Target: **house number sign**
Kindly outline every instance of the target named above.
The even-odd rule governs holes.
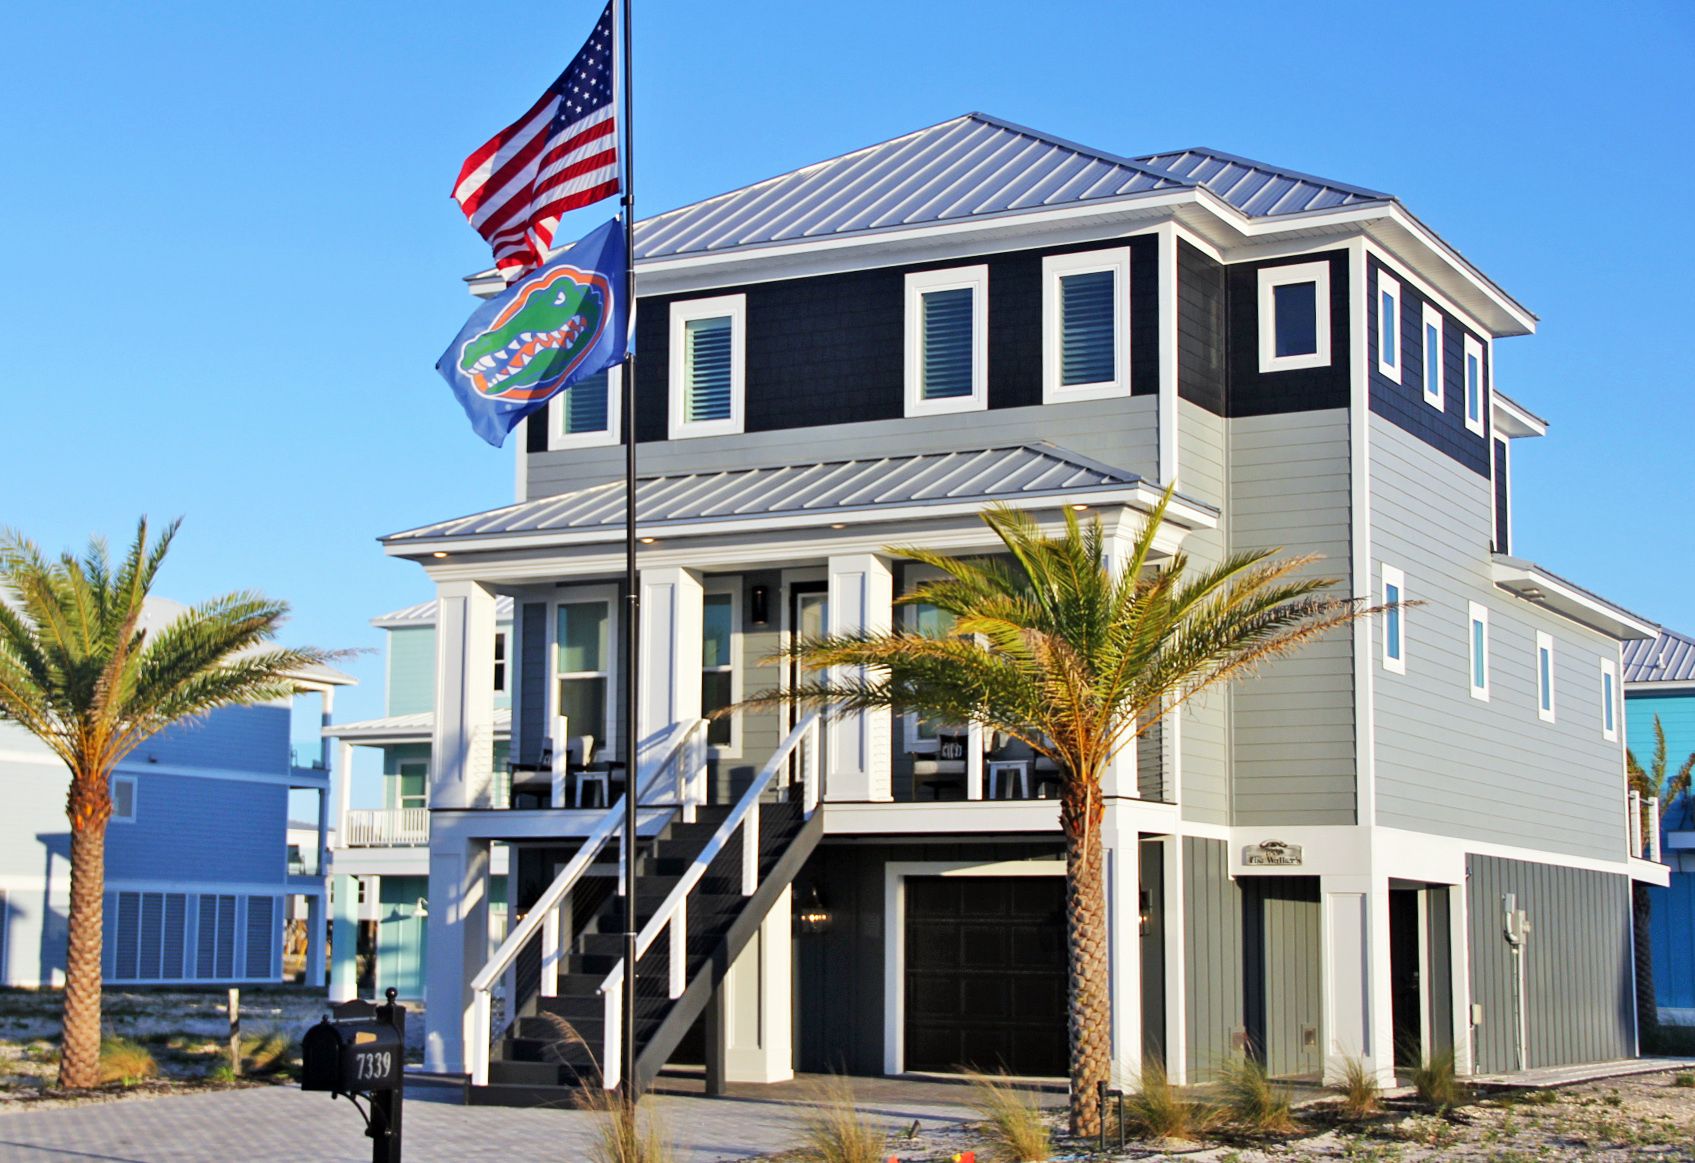
[[[1301,846],[1278,840],[1266,840],[1257,845],[1248,846],[1243,852],[1243,865],[1248,866],[1299,866],[1303,864],[1303,850]]]

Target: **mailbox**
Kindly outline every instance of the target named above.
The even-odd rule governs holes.
[[[331,1021],[327,1018],[306,1032],[302,1040],[302,1090],[348,1094],[399,1089],[403,1071],[404,1049],[402,1033],[388,1023],[377,1020]]]

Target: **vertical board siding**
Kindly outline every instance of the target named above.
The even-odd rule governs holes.
[[[547,653],[547,604],[543,602],[525,602],[518,608],[515,638],[518,643],[518,708],[515,716],[511,747],[519,762],[527,764],[539,763],[541,742],[548,732],[546,723],[548,658]]]
[[[1237,882],[1242,896],[1244,1018],[1251,1045],[1273,1077],[1316,1077],[1322,1073],[1321,1036],[1321,913],[1317,877],[1245,877]],[[1312,1045],[1306,1045],[1304,1034],[1309,1027],[1315,1034]]]
[[[1421,891],[1427,906],[1426,936],[1427,960],[1422,969],[1430,1003],[1429,1023],[1432,1045],[1430,1049],[1434,1054],[1453,1050],[1453,1006],[1451,902],[1451,891],[1445,886],[1432,886]]]
[[[1389,673],[1380,666],[1382,621],[1371,624],[1378,823],[1389,826],[1606,859],[1621,859],[1625,842],[1623,758],[1619,744],[1604,740],[1601,725],[1600,658],[1617,658],[1617,642],[1496,588],[1490,574],[1491,504],[1488,481],[1377,416],[1371,419],[1372,593],[1380,591],[1383,562],[1404,570],[1407,598],[1427,604],[1405,612],[1406,674]],[[1469,604],[1474,600],[1489,609],[1489,701],[1472,698],[1469,683]],[[1536,631],[1551,633],[1555,644],[1555,722],[1537,717]]]
[[[1306,645],[1295,655],[1269,662],[1255,675],[1233,685],[1229,697],[1232,722],[1230,781],[1235,825],[1353,824],[1356,810],[1356,762],[1352,631],[1344,628]],[[1323,559],[1305,568],[1306,574],[1340,579],[1333,593],[1358,593],[1351,575],[1352,519],[1348,412],[1332,411],[1246,417],[1229,421],[1231,549],[1281,548],[1290,553],[1320,553]]]
[[[1181,841],[1184,864],[1182,935],[1186,964],[1185,1026],[1190,1082],[1205,1081],[1234,1053],[1236,1033],[1246,1030],[1243,996],[1244,964],[1242,945],[1243,922],[1241,894],[1228,873],[1228,849],[1224,841],[1184,836]]]
[[[1505,936],[1503,895],[1515,894],[1517,907],[1527,912],[1531,930],[1524,947],[1524,1007],[1526,1031],[1526,1066],[1531,1069],[1630,1057],[1635,1051],[1629,882],[1623,875],[1474,855],[1468,857],[1467,903],[1472,1001],[1483,1006],[1482,1024],[1475,1029],[1477,1070],[1488,1074],[1517,1068],[1513,954]]]
[[[1181,734],[1180,757],[1180,798],[1184,818],[1215,823],[1229,823],[1230,806],[1230,758],[1228,736],[1231,692],[1227,687],[1211,691],[1186,704],[1176,718]],[[1218,506],[1221,512],[1217,530],[1197,530],[1185,538],[1184,550],[1199,569],[1221,561],[1227,555],[1230,524],[1228,473],[1228,421],[1187,400],[1179,400],[1177,414],[1180,485],[1185,494]]]

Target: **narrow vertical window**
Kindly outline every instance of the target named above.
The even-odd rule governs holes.
[[[1444,408],[1444,382],[1443,353],[1444,347],[1443,318],[1440,312],[1427,303],[1423,307],[1422,351],[1423,355],[1423,393],[1425,401],[1440,410]]]
[[[672,438],[734,434],[743,432],[745,380],[745,295],[736,295],[676,302],[671,305],[670,384],[670,434]]]
[[[988,275],[986,265],[906,275],[906,409],[908,415],[942,414],[985,409],[987,405],[987,309]]]
[[[735,623],[734,595],[730,593],[710,593],[703,597],[702,714],[708,717],[708,742],[714,746],[731,747],[734,737],[734,719],[730,717],[711,719],[711,713],[734,703],[734,659]]]
[[[1469,636],[1470,644],[1470,689],[1473,697],[1485,701],[1489,699],[1489,665],[1488,610],[1474,601],[1470,606]]]
[[[567,718],[567,731],[572,736],[593,735],[598,749],[605,744],[609,646],[609,605],[606,601],[564,602],[558,606],[556,630],[557,713]]]
[[[1260,372],[1274,372],[1330,365],[1330,266],[1327,261],[1261,268],[1258,273]]]
[[[1487,398],[1482,343],[1468,335],[1464,342],[1465,385],[1466,397],[1466,427],[1479,435],[1484,435]]]
[[[548,404],[549,449],[558,450],[603,446],[617,443],[620,437],[619,418],[619,393],[621,389],[621,368],[611,368],[588,377],[557,394]]]
[[[1537,644],[1536,657],[1538,704],[1539,719],[1550,722],[1555,721],[1555,664],[1553,639],[1550,634],[1538,631],[1536,637]]]
[[[1404,577],[1399,569],[1385,565],[1382,569],[1382,603],[1386,608],[1383,620],[1383,664],[1386,669],[1398,673],[1405,673],[1404,628],[1404,611],[1400,605],[1406,601]]]
[[[507,689],[507,660],[508,634],[504,631],[500,631],[495,634],[494,647],[493,670],[493,690],[497,693],[505,693]]]
[[[126,823],[134,821],[136,817],[137,781],[135,776],[112,776],[111,783],[112,811],[110,818],[112,822]]]
[[[1378,371],[1396,383],[1401,383],[1401,331],[1400,314],[1401,290],[1399,282],[1380,270],[1378,274]]]
[[[907,607],[908,624],[912,631],[925,637],[938,638],[946,636],[951,630],[955,620],[953,615],[927,603],[914,603]],[[905,744],[908,753],[933,753],[937,745],[938,723],[933,720],[927,720],[915,714],[906,714],[904,725]]]
[[[1043,264],[1044,402],[1102,398],[1129,395],[1129,354],[1128,291],[1130,255],[1127,247],[1044,257]]]
[[[1616,663],[1610,659],[1601,659],[1602,726],[1604,738],[1609,741],[1618,741],[1617,719],[1617,672]]]

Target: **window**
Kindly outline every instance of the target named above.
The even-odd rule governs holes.
[[[909,628],[912,632],[933,638],[946,636],[955,624],[953,615],[926,603],[915,603],[906,607]],[[919,718],[916,714],[909,714],[904,717],[904,734],[907,753],[933,752],[936,747],[937,723]]]
[[[744,424],[745,360],[745,295],[734,295],[672,303],[670,321],[670,438],[679,438],[742,433]]]
[[[1263,268],[1259,272],[1259,310],[1260,372],[1272,372],[1330,365],[1330,267],[1328,261]]]
[[[1489,699],[1488,610],[1474,601],[1470,606],[1470,689],[1473,697],[1485,701]]]
[[[1484,434],[1487,390],[1484,378],[1483,349],[1480,342],[1468,335],[1464,340],[1465,408],[1465,421],[1468,429],[1480,435]]]
[[[1383,623],[1383,664],[1386,669],[1396,673],[1405,673],[1404,633],[1404,611],[1399,604],[1406,601],[1404,578],[1401,570],[1385,564],[1382,568],[1382,604],[1387,607]]]
[[[1443,318],[1440,312],[1426,302],[1423,308],[1422,350],[1423,354],[1423,392],[1425,401],[1440,410],[1444,408],[1443,331]]]
[[[1102,398],[1129,395],[1128,291],[1130,259],[1128,248],[1050,256],[1043,259],[1044,402]]]
[[[716,710],[731,705],[736,701],[734,655],[736,643],[736,594],[729,592],[707,593],[703,599],[703,640],[701,692],[703,717]],[[736,743],[735,718],[708,719],[707,743],[722,748],[733,749]]]
[[[399,765],[397,781],[395,787],[395,806],[400,809],[420,809],[427,806],[428,796],[428,765],[420,762],[407,762]]]
[[[1616,661],[1609,659],[1601,659],[1601,670],[1602,724],[1604,738],[1609,741],[1618,741],[1617,719],[1617,674]]]
[[[507,665],[508,631],[498,631],[495,636],[494,645],[493,678],[493,690],[497,693],[505,693],[507,689]]]
[[[1538,631],[1536,635],[1537,646],[1536,654],[1538,704],[1538,717],[1549,722],[1555,721],[1554,658],[1554,645],[1550,634]]]
[[[987,408],[987,319],[988,267],[980,266],[914,273],[906,275],[906,353],[905,394],[907,415],[947,414]]]
[[[567,718],[567,730],[571,736],[592,735],[598,751],[605,746],[609,647],[609,603],[603,600],[561,603],[557,610],[556,636],[558,693],[557,713]]]
[[[622,367],[613,367],[580,381],[553,397],[548,406],[549,448],[555,450],[613,445],[620,441],[620,399]]]
[[[1400,318],[1401,288],[1398,281],[1379,270],[1378,277],[1378,368],[1380,373],[1396,383],[1401,383],[1401,327]]]
[[[137,781],[136,776],[116,775],[111,780],[112,814],[110,818],[111,822],[127,823],[134,822],[136,817]]]

